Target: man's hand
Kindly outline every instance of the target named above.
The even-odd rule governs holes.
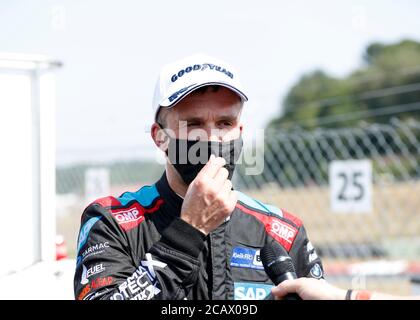
[[[234,210],[237,200],[236,194],[232,189],[232,184],[228,177],[228,171],[223,167],[225,164],[225,159],[211,155],[210,159],[189,186],[185,196],[181,211],[181,219],[192,225],[206,235],[218,227]]]
[[[304,300],[345,300],[346,290],[341,289],[333,286],[323,279],[303,278],[299,278],[294,280],[286,280],[281,283],[276,287],[272,289],[272,293],[276,300],[282,299],[286,294],[291,293],[296,293]]]

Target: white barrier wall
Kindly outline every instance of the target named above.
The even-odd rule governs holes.
[[[21,270],[38,261],[46,261],[55,259],[55,141],[54,80],[52,72],[53,67],[59,65],[44,57],[0,53],[0,211],[0,276]]]

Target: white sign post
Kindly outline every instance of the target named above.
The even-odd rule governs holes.
[[[2,207],[0,215],[3,221],[0,225],[0,248],[1,252],[0,277],[8,274],[17,273],[41,261],[54,261],[56,257],[56,250],[55,239],[56,235],[55,174],[55,82],[53,70],[62,64],[44,56],[7,53],[0,52],[0,142],[2,153],[0,157],[0,200]],[[8,288],[0,291],[8,293]],[[24,195],[24,201],[20,198]]]
[[[109,170],[106,168],[88,168],[85,173],[85,198],[87,202],[91,202],[99,198],[107,196],[110,194],[110,183]]]
[[[372,209],[372,164],[370,160],[346,160],[344,161],[331,161],[329,168],[330,199],[331,207],[331,211],[339,213],[369,213]]]

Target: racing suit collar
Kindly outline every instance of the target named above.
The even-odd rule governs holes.
[[[165,201],[168,206],[168,210],[164,210],[169,214],[172,216],[179,217],[180,215],[181,209],[183,202],[183,198],[181,197],[171,189],[166,176],[166,171],[164,171],[164,172],[159,180],[157,181],[156,186],[161,196]]]

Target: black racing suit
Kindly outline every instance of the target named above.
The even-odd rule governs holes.
[[[206,236],[199,231],[179,218],[183,200],[170,188],[165,173],[155,185],[142,187],[138,192],[126,192],[118,198],[107,197],[96,200],[86,208],[82,216],[77,250],[77,265],[74,280],[75,299],[263,299],[270,291],[273,285],[264,270],[259,257],[259,250],[267,243],[284,246],[292,259],[298,277],[323,278],[322,264],[307,236],[301,221],[285,211],[250,198],[238,191],[238,201],[235,209],[229,218],[215,230]]]

